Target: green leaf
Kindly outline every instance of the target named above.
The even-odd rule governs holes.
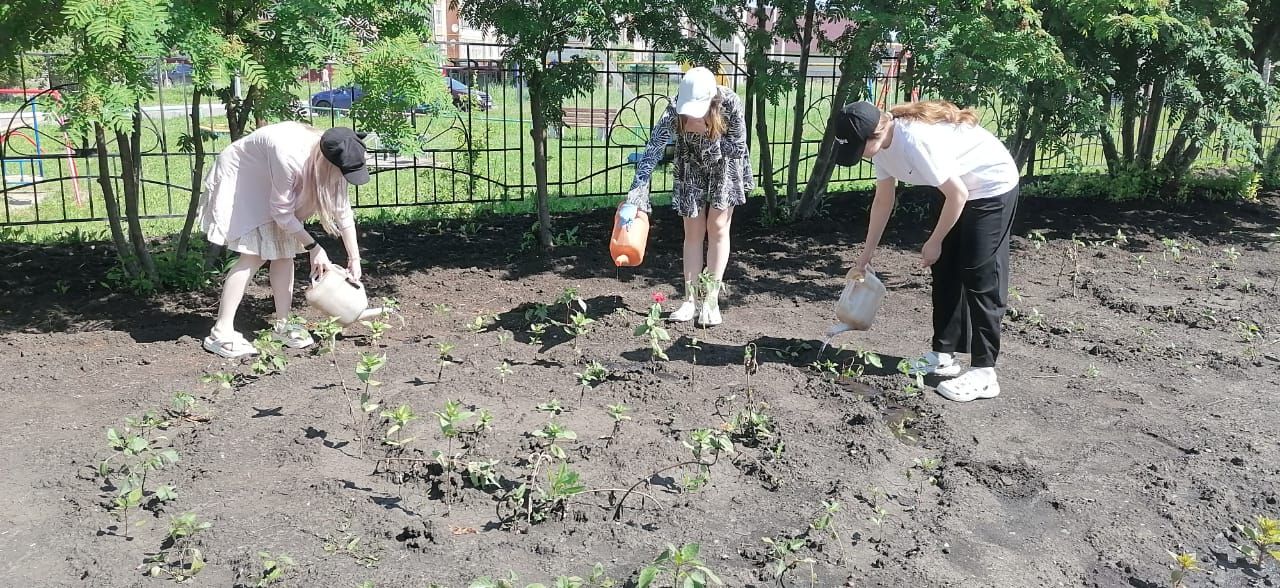
[[[637,588],[647,588],[652,584],[658,573],[658,568],[655,566],[647,566],[640,573],[637,584]]]
[[[700,550],[700,545],[696,543],[691,543],[683,546],[681,550],[681,558],[687,561],[696,559]]]

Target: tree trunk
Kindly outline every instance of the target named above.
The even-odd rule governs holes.
[[[1113,134],[1105,121],[1099,126],[1099,136],[1108,170],[1108,173],[1113,176],[1118,174],[1122,165]]]
[[[136,257],[133,253],[123,231],[119,206],[112,183],[108,144],[102,125],[95,123],[94,127],[98,161],[98,181],[103,194],[112,239],[118,255],[127,273],[131,276],[142,275]]]
[[[141,126],[141,105],[136,103],[133,118],[133,131],[128,134],[117,132],[116,138],[121,156],[122,185],[125,199],[125,219],[129,228],[129,237],[135,253],[147,278],[156,286],[160,286],[158,274],[154,261],[148,250],[140,218],[142,212],[140,208],[141,189],[140,148]]]
[[[766,116],[768,100],[761,92],[754,97],[756,114],[755,122],[758,141],[759,164],[761,169],[761,185],[766,198],[766,206],[771,218],[778,218],[780,213],[778,206],[778,192],[774,178],[774,164],[769,140],[768,121]]]
[[[536,185],[536,195],[538,214],[538,233],[539,241],[544,253],[549,254],[555,245],[552,236],[551,219],[549,209],[547,140],[547,129],[548,123],[545,113],[545,100],[543,88],[544,74],[542,70],[529,72],[528,80],[532,126],[530,133],[533,143],[533,161]]]
[[[1203,150],[1207,140],[1216,130],[1216,125],[1212,123],[1206,124],[1203,129],[1199,129],[1201,105],[1192,106],[1185,115],[1178,131],[1161,161],[1160,168],[1171,181],[1181,181],[1189,171],[1191,166]]]
[[[203,134],[200,124],[200,103],[203,96],[201,87],[195,86],[192,91],[192,109],[190,113],[191,128],[193,129],[192,144],[194,159],[191,177],[191,193],[183,228],[180,234],[175,257],[179,263],[184,260],[188,252],[195,219],[199,207],[203,186],[203,177],[205,158],[206,154],[203,142]]]
[[[793,212],[793,219],[808,219],[813,217],[817,211],[821,202],[825,196],[828,184],[835,167],[833,148],[834,138],[832,127],[849,95],[854,82],[862,76],[857,76],[850,56],[846,56],[841,66],[841,76],[838,81],[829,111],[826,126],[819,147],[818,155],[803,194]]]
[[[807,67],[809,60],[815,24],[816,0],[806,0],[805,20],[800,37],[801,46],[797,74],[797,84],[793,115],[792,139],[786,180],[787,184],[787,203],[794,206],[798,200],[799,163],[803,141],[804,121],[806,110]]]
[[[1137,107],[1137,101],[1135,97],[1131,95],[1125,95],[1123,98],[1121,118],[1121,143],[1123,162],[1130,163],[1134,162],[1135,152],[1135,122]]]
[[[1136,157],[1136,163],[1140,169],[1150,169],[1153,161],[1155,146],[1164,107],[1166,78],[1164,75],[1159,75],[1153,83],[1146,117],[1139,136]]]
[[[767,112],[770,97],[760,89],[755,77],[768,74],[768,46],[773,37],[768,30],[769,16],[766,0],[756,0],[754,12],[755,28],[751,33],[750,49],[752,53],[747,59],[755,74],[748,76],[749,95],[746,102],[748,138],[755,129],[757,141],[756,149],[761,173],[760,185],[765,195],[767,215],[772,219],[779,219],[778,194],[773,174],[773,163],[768,126]]]

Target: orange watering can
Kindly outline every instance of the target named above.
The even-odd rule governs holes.
[[[649,229],[648,215],[641,211],[637,211],[635,219],[625,227],[622,224],[619,213],[615,213],[614,226],[610,244],[610,254],[617,267],[630,267],[639,266],[643,261]]]

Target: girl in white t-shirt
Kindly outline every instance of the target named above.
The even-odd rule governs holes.
[[[944,196],[941,212],[921,252],[921,265],[931,268],[933,280],[933,348],[914,364],[916,373],[958,376],[938,384],[938,392],[948,399],[961,402],[998,396],[1000,390],[994,367],[999,353],[1002,318],[1006,310],[1009,267],[1009,235],[1018,197],[1019,171],[1009,152],[995,136],[977,124],[975,113],[944,101],[927,101],[898,105],[884,113],[867,101],[845,105],[834,126],[836,163],[847,166],[856,165],[860,159],[870,158],[876,171],[877,181],[864,250],[854,265],[861,270],[870,264],[896,200],[897,182],[938,187]],[[971,368],[962,374],[955,353],[971,353]]]

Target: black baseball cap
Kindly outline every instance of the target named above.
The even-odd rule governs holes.
[[[836,142],[834,149],[835,162],[842,166],[853,166],[858,164],[863,154],[866,142],[876,130],[882,117],[882,111],[866,100],[843,105],[835,123],[833,132]]]
[[[366,146],[358,134],[348,127],[334,127],[323,132],[320,143],[321,152],[328,161],[339,168],[348,182],[357,186],[369,183],[370,177],[365,161],[366,153]]]

